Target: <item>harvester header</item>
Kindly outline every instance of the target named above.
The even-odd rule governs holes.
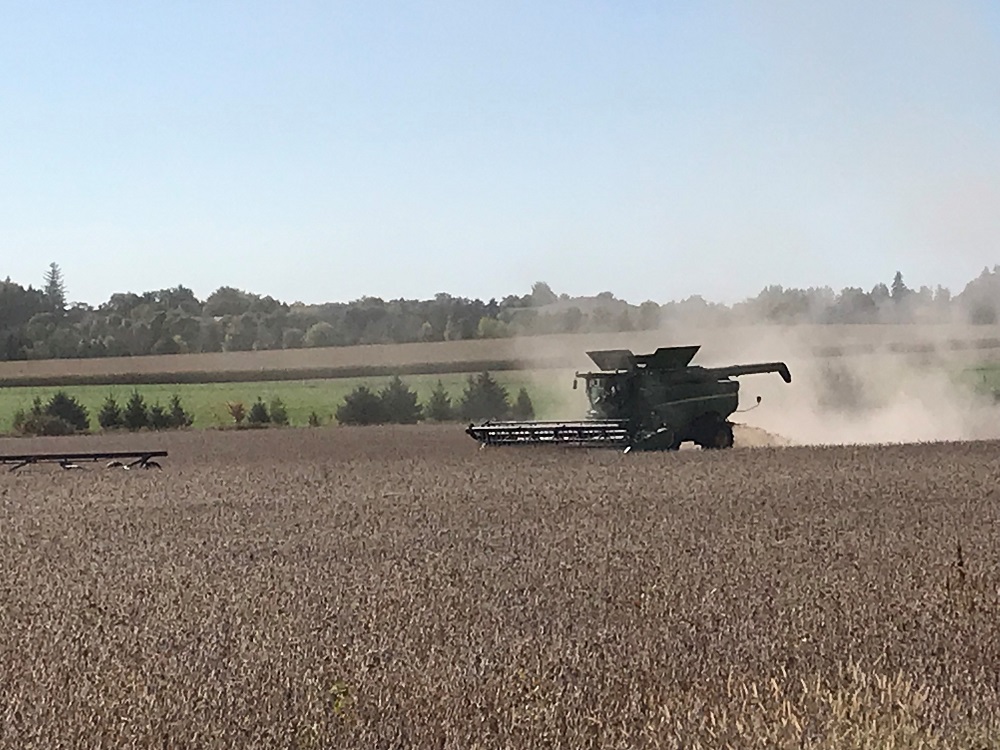
[[[687,440],[707,449],[730,448],[733,444],[733,423],[728,419],[739,407],[739,381],[732,379],[746,375],[778,373],[786,384],[791,382],[791,374],[784,361],[709,367],[690,364],[701,347],[695,346],[660,347],[650,354],[636,354],[626,349],[597,350],[586,352],[600,371],[577,373],[572,386],[577,388],[577,380],[584,380],[589,406],[586,420],[574,422],[490,422],[469,426],[467,433],[484,445],[566,443],[619,446],[629,450],[675,450]]]

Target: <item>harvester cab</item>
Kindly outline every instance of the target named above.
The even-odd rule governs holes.
[[[728,419],[739,407],[739,381],[733,378],[751,374],[778,373],[787,384],[792,380],[785,362],[772,362],[709,368],[690,364],[700,346],[660,347],[653,354],[637,355],[628,350],[604,350],[587,352],[599,370],[575,374],[573,388],[583,379],[588,403],[587,419],[577,422],[488,422],[480,426],[470,425],[466,432],[483,444],[524,444],[567,443],[613,445],[629,450],[677,450],[683,442],[691,441],[705,449],[725,449],[734,445],[733,423]]]

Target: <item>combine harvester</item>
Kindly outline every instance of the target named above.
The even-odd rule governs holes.
[[[590,408],[586,420],[574,422],[531,421],[527,422],[488,421],[480,425],[470,424],[465,432],[483,445],[502,445],[568,444],[615,447],[629,450],[677,450],[683,442],[691,441],[705,449],[723,449],[732,447],[734,442],[733,423],[728,418],[738,410],[740,383],[732,378],[750,374],[779,373],[786,384],[791,382],[791,375],[785,362],[774,362],[710,368],[689,364],[701,346],[659,347],[653,354],[637,355],[628,350],[610,350],[587,352],[601,372],[576,373],[572,388],[577,389],[577,379],[584,379]]]

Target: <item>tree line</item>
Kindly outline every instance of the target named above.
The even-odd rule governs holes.
[[[504,386],[495,379],[491,373],[485,371],[477,375],[468,376],[464,390],[457,402],[453,401],[440,379],[425,404],[419,404],[417,394],[396,375],[382,389],[375,391],[362,384],[347,395],[335,415],[338,423],[358,425],[389,424],[412,424],[422,421],[448,422],[458,420],[474,422],[489,419],[504,419],[527,420],[535,416],[534,406],[526,388],[522,387],[513,401]]]
[[[419,403],[417,393],[398,376],[393,376],[379,391],[361,383],[343,399],[334,416],[341,425],[413,424],[425,421],[440,422],[506,419],[528,420],[535,416],[535,408],[526,388],[522,387],[513,399],[507,389],[488,370],[475,375],[468,375],[462,395],[454,401],[440,379],[425,403]],[[107,395],[95,418],[100,430],[155,431],[189,428],[194,424],[194,415],[185,409],[178,394],[172,395],[166,407],[157,402],[151,405],[136,388],[123,404],[112,394]],[[93,427],[91,416],[86,406],[65,391],[59,389],[45,402],[40,396],[35,398],[30,409],[16,410],[11,423],[16,434],[35,436],[58,436],[89,432]],[[259,396],[248,410],[243,402],[230,402],[225,405],[235,427],[287,426],[291,424],[286,406],[279,396],[266,403]],[[307,426],[318,427],[324,422],[314,410],[308,417]]]
[[[833,324],[863,323],[952,322],[991,324],[1000,320],[1000,266],[985,270],[956,296],[942,286],[910,289],[898,271],[890,284],[879,283],[867,290],[860,287],[843,289],[766,287],[757,296],[733,305],[708,302],[699,296],[663,303],[647,301],[634,305],[605,292],[585,299],[555,293],[546,282],[536,282],[529,293],[484,301],[441,293],[423,300],[364,298],[351,301],[309,305],[282,301],[228,286],[219,288],[202,301],[185,286],[140,293],[117,293],[97,306],[69,301],[61,269],[53,262],[39,287],[21,285],[8,278],[0,284],[0,360],[107,357],[186,353],[241,351],[461,340],[546,334],[654,330],[668,322],[694,322],[723,325],[748,321]]]
[[[173,395],[167,407],[158,403],[148,404],[140,392],[134,391],[126,403],[121,406],[113,396],[108,394],[97,416],[97,421],[102,430],[125,429],[129,431],[178,429],[190,427],[195,419],[181,404],[179,396]],[[22,435],[43,436],[59,436],[87,432],[91,429],[91,417],[87,408],[74,397],[63,391],[57,391],[44,403],[41,397],[36,397],[28,410],[19,409],[14,415],[12,425],[15,432]]]

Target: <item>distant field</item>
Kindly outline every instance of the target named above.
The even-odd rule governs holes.
[[[248,382],[159,384],[128,386],[90,385],[0,388],[0,433],[12,430],[12,419],[18,409],[29,409],[34,398],[39,396],[44,401],[59,389],[77,398],[89,411],[93,429],[98,429],[96,417],[104,400],[111,393],[122,407],[133,391],[138,390],[150,405],[158,402],[166,407],[173,394],[178,394],[183,405],[195,417],[194,428],[210,428],[233,424],[226,405],[230,402],[243,402],[248,409],[260,396],[266,404],[277,396],[285,403],[292,425],[305,425],[314,410],[325,424],[334,421],[333,415],[347,394],[362,383],[376,390],[390,378],[380,377]],[[574,393],[571,389],[572,373],[520,371],[497,373],[495,378],[507,388],[513,401],[521,387],[527,388],[539,417],[557,417],[560,409]],[[464,390],[468,375],[459,373],[408,376],[403,379],[417,393],[421,403],[425,402],[440,379],[456,403]]]
[[[913,326],[857,325],[853,326],[736,326],[709,329],[675,326],[656,331],[600,334],[572,334],[502,339],[268,351],[14,362],[0,362],[0,386],[31,385],[182,383],[231,382],[376,377],[392,374],[411,375],[513,370],[582,369],[592,366],[585,351],[606,348],[629,348],[641,353],[662,346],[701,344],[697,361],[709,365],[741,360],[881,354],[936,354],[967,361],[1000,357],[1000,326]]]
[[[520,358],[509,341],[479,341],[344,347],[311,349],[83,359],[0,362],[0,385],[53,385],[74,383],[111,384],[198,382],[233,382],[257,380],[285,380],[374,377],[392,374],[443,374],[461,372],[525,369],[529,358]],[[539,357],[544,367],[559,365],[558,357]]]

